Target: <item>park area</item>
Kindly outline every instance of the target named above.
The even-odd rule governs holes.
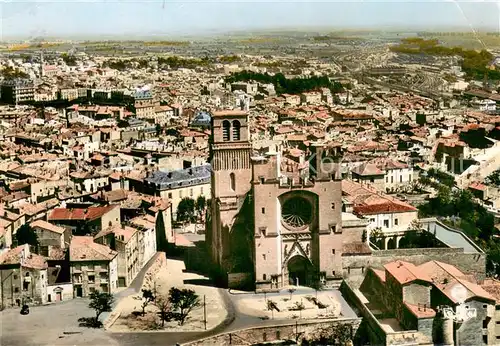
[[[297,289],[291,287],[280,291],[279,293],[274,293],[250,295],[243,295],[235,301],[239,311],[247,315],[258,317],[263,320],[272,319],[278,320],[299,319],[334,318],[343,317],[343,299],[337,290],[328,290],[315,292],[314,290],[303,287]]]
[[[228,315],[219,289],[211,286],[208,278],[198,274],[187,272],[183,261],[174,259],[165,259],[157,266],[153,266],[151,271],[146,274],[142,288],[153,293],[154,300],[151,296],[149,300],[144,297],[142,292],[125,298],[119,303],[114,312],[119,316],[108,329],[113,332],[155,331],[200,331],[209,330],[220,324]],[[180,308],[176,308],[176,301],[173,296],[182,296],[184,305]],[[181,310],[186,317],[184,321],[179,316]]]

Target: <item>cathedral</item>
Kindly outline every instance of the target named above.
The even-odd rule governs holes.
[[[342,277],[342,255],[346,248],[355,243],[362,244],[363,228],[342,228],[342,193],[340,167],[340,146],[333,144],[327,145],[311,144],[304,159],[294,165],[292,170],[280,152],[257,155],[252,148],[248,124],[248,116],[244,111],[216,111],[212,115],[210,154],[212,169],[211,181],[212,191],[211,203],[207,221],[207,241],[218,278],[231,287],[238,287],[243,281],[257,289],[278,288],[289,285],[312,285],[318,282],[326,283]]]

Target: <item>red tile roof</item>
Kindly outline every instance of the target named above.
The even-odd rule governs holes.
[[[110,261],[117,256],[117,252],[112,250],[106,246],[99,244],[93,242],[93,237],[89,236],[73,236],[71,240],[70,249],[70,261]]]
[[[21,264],[22,262],[22,267],[36,269],[47,269],[47,264],[46,259],[42,256],[35,254],[29,252],[29,248],[25,245],[21,245],[3,253],[0,257],[0,265],[5,264],[5,265],[12,264]],[[22,259],[23,255],[23,249],[25,250],[24,255],[24,259]]]
[[[399,283],[403,285],[410,282],[418,280],[427,282],[432,283],[431,277],[424,271],[417,267],[413,264],[408,262],[400,261],[394,261],[396,262],[391,262],[383,266],[387,272],[391,274]]]
[[[86,209],[81,208],[75,209],[59,208],[55,208],[49,216],[48,219],[49,221],[54,220],[95,220],[101,217],[110,211],[119,206],[115,205],[109,205],[111,206],[97,207],[90,207]]]

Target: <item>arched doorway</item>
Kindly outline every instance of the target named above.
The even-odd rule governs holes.
[[[387,249],[396,249],[396,242],[394,238],[395,237],[392,237],[388,240],[387,245]]]
[[[311,275],[313,271],[311,264],[308,259],[300,255],[296,255],[289,260],[287,265],[289,281],[290,285],[297,285],[306,286],[310,284],[311,280]]]

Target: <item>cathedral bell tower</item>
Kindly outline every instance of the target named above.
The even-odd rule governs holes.
[[[246,213],[242,210],[251,188],[252,171],[251,162],[252,147],[249,139],[248,116],[246,112],[235,110],[213,112],[211,123],[210,156],[210,162],[212,167],[211,182],[211,206],[210,219],[207,229],[207,242],[210,246],[212,259],[220,274],[227,279],[227,273],[244,270],[235,266],[234,261],[235,247],[239,248],[237,252],[242,253],[244,249],[238,247],[243,246],[241,241],[235,241],[234,238],[239,232],[245,239],[246,231],[244,218]]]

